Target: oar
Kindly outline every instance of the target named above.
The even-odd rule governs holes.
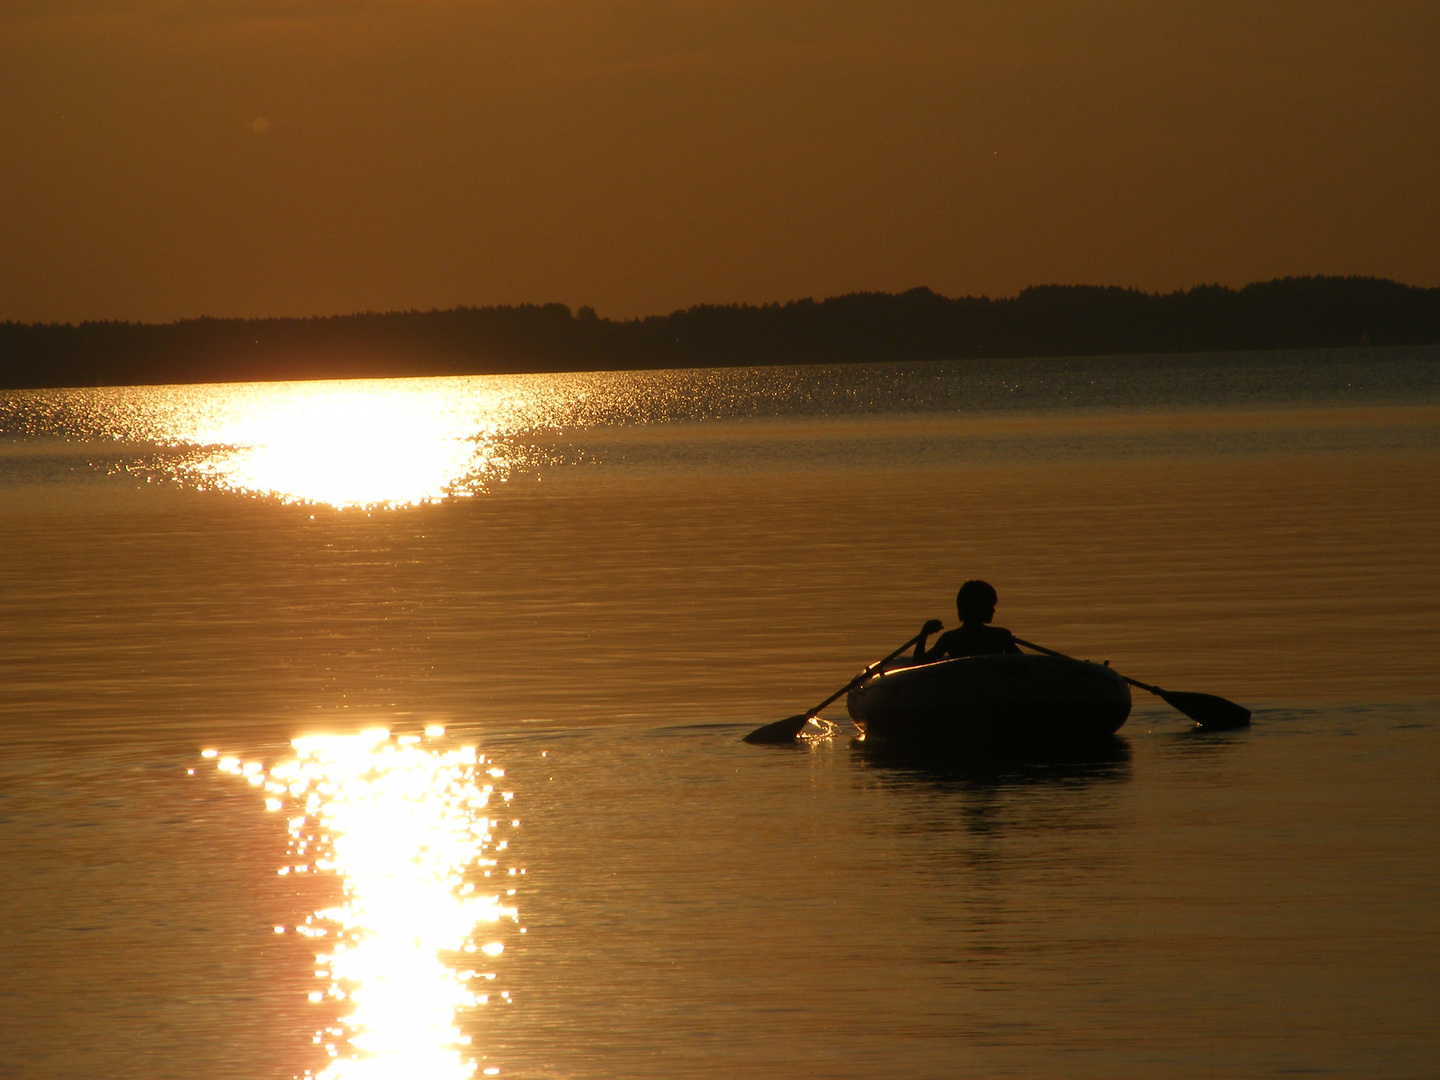
[[[808,711],[759,727],[742,738],[743,742],[754,744],[777,744],[793,741],[811,718],[913,645],[925,635],[918,634],[879,661],[868,667],[839,690]]]
[[[1170,691],[1121,675],[1125,682],[1154,694],[1208,730],[1225,730],[1250,726],[1251,711],[1220,696],[1202,693]],[[1063,654],[1015,637],[1014,643],[1040,653],[1066,659],[1074,659]]]

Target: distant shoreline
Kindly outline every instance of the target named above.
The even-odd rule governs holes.
[[[1166,295],[1116,287],[1037,286],[1010,298],[946,298],[922,287],[898,294],[868,293],[767,305],[702,306],[628,321],[601,318],[591,309],[552,304],[270,319],[196,319],[170,323],[0,324],[0,389],[609,370],[719,367],[878,361],[947,360],[1440,344],[1440,288],[1415,288],[1384,279],[1357,277],[1284,278],[1235,289],[1208,285]]]

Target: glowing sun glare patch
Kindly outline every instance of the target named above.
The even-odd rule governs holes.
[[[278,495],[282,499],[325,502],[337,506],[420,503],[440,498],[451,484],[475,465],[476,445],[464,439],[468,431],[426,399],[372,384],[340,384],[292,386],[283,398],[266,403],[268,407],[242,411],[211,439],[240,445],[210,457],[195,470],[221,487]]]
[[[164,446],[189,446],[192,452],[170,467],[175,478],[202,488],[271,496],[290,503],[323,503],[338,507],[377,507],[414,505],[485,490],[491,483],[505,483],[529,452],[513,444],[510,436],[544,421],[525,394],[434,379],[392,379],[240,385],[211,389],[167,402],[150,435]]]
[[[470,991],[471,980],[493,980],[494,974],[452,969],[447,959],[477,951],[498,957],[500,923],[518,921],[517,909],[503,904],[501,896],[477,892],[496,832],[519,824],[485,814],[493,789],[476,781],[488,763],[474,748],[440,744],[440,736],[392,738],[387,730],[377,729],[354,735],[304,737],[292,742],[296,754],[265,771],[261,764],[222,756],[218,770],[264,787],[267,809],[287,814],[290,840],[287,860],[277,873],[338,874],[344,895],[341,905],[317,911],[294,930],[316,944],[315,975],[326,988],[308,993],[309,1001],[344,1000],[353,1010],[335,1027],[319,1029],[314,1040],[333,1060],[314,1080],[448,1080],[473,1076],[478,1065],[457,1025],[457,1014],[494,999],[493,982],[485,995]],[[476,883],[464,880],[473,869]]]

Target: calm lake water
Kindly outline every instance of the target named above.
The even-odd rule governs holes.
[[[1402,350],[0,392],[0,1077],[21,1078],[813,1077],[1436,1077],[1440,1064],[1440,349]],[[1145,694],[1115,744],[1075,761],[938,768],[875,759],[843,737],[785,748],[743,746],[740,734],[817,702],[935,616],[953,625],[956,584],[972,576],[999,587],[997,622],[1025,637],[1171,688],[1215,692],[1255,708],[1252,730],[1208,735]]]

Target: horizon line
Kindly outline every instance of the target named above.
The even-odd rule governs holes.
[[[1184,296],[1201,290],[1237,294],[1259,287],[1299,282],[1371,282],[1415,292],[1440,292],[1440,286],[1417,286],[1390,278],[1363,274],[1312,274],[1283,276],[1231,286],[1209,281],[1167,291],[1148,291],[1135,286],[1052,282],[1030,284],[1013,294],[948,296],[922,284],[901,291],[857,290],[820,297],[809,296],[767,301],[704,301],[665,312],[617,317],[599,314],[592,305],[583,304],[573,308],[560,300],[538,301],[381,309],[370,308],[323,314],[289,315],[196,315],[160,321],[122,318],[83,318],[76,320],[24,320],[12,318],[0,319],[0,326],[72,328],[87,326],[169,327],[193,323],[257,322],[301,322],[404,315],[428,315],[454,312],[544,310],[564,309],[573,318],[593,318],[601,322],[623,325],[663,319],[691,312],[711,310],[773,310],[810,304],[815,305],[855,298],[893,298],[926,295],[949,302],[969,301],[991,303],[1015,302],[1034,292],[1122,293],[1150,299]]]

